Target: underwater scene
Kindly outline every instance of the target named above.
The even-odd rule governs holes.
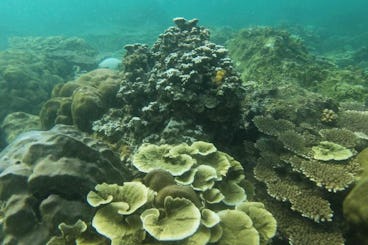
[[[0,0],[0,244],[9,245],[314,245],[368,245],[368,2],[361,0],[342,1],[256,0],[188,0],[184,1],[164,0]]]

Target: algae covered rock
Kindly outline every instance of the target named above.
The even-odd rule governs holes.
[[[6,51],[0,52],[0,122],[8,113],[20,111],[33,114],[37,114],[41,107],[42,103],[48,99],[53,86],[63,81],[63,77],[57,74],[57,72],[44,61],[38,54],[30,52],[15,50]]]
[[[348,222],[350,224],[352,233],[357,237],[359,243],[365,243],[368,241],[368,237],[366,231],[368,227],[368,211],[366,203],[368,202],[368,197],[367,193],[368,185],[368,176],[367,172],[368,168],[368,156],[367,158],[368,149],[366,148],[357,155],[356,159],[362,169],[360,175],[356,184],[348,194],[345,198],[343,204],[343,213],[345,218]]]
[[[318,77],[319,74],[311,71],[306,75],[305,69],[307,64],[309,64],[312,58],[308,52],[302,41],[289,33],[285,31],[268,27],[254,27],[241,30],[229,41],[227,45],[229,49],[231,58],[236,62],[238,67],[242,73],[242,79],[245,81],[256,81],[265,82],[271,80],[297,79],[302,78],[305,83],[309,83]]]
[[[50,37],[14,37],[10,38],[9,43],[10,48],[18,50],[30,50],[43,56],[46,61],[49,62],[49,66],[53,67],[64,77],[73,74],[75,67],[79,67],[78,69],[86,71],[91,70],[97,66],[96,57],[97,51],[94,49],[81,38],[73,37],[52,36]]]
[[[96,51],[92,48],[83,40],[79,38],[49,37],[13,37],[9,39],[9,48],[5,51],[0,52],[0,121],[10,112],[22,111],[27,113],[36,114],[38,113],[42,105],[50,96],[52,89],[55,85],[74,78],[79,73],[89,71],[97,66],[95,59]]]
[[[101,97],[96,88],[90,87],[82,87],[75,91],[72,96],[71,113],[73,120],[73,124],[78,126],[82,130],[87,132],[90,127],[91,121],[98,118],[104,110],[103,103],[100,98]]]
[[[81,217],[88,223],[92,218],[91,207],[82,201],[86,195],[96,184],[104,182],[111,183],[121,183],[131,175],[122,167],[118,157],[105,145],[91,138],[70,126],[57,125],[50,131],[31,131],[21,135],[4,149],[0,154],[0,198],[5,201],[5,206],[3,233],[6,239],[11,239],[20,243],[45,244],[50,237],[58,233],[57,227],[61,222],[74,223]],[[20,225],[24,228],[19,230]]]
[[[41,125],[39,117],[36,115],[29,114],[24,112],[13,112],[15,113],[8,114],[3,121],[1,125],[1,128],[4,134],[6,141],[8,144],[14,140],[17,136],[24,132],[41,129]]]
[[[291,83],[297,84],[303,87],[340,101],[358,101],[363,102],[367,100],[367,89],[365,85],[368,75],[361,69],[356,69],[347,67],[341,68],[326,59],[319,58],[308,51],[301,38],[286,31],[281,29],[269,27],[251,27],[239,31],[227,44],[229,50],[230,56],[235,62],[242,75],[242,79],[247,83],[255,81],[261,84],[271,84],[275,81],[286,84]]]
[[[368,187],[368,178],[366,177],[360,181],[352,190],[347,196],[344,201],[343,208],[345,218],[352,224],[354,228],[358,228],[360,230],[364,230],[368,228],[368,212],[366,204],[368,201],[367,189]]]

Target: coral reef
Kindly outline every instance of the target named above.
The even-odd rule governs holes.
[[[118,89],[120,80],[118,73],[108,69],[96,69],[79,77],[75,80],[55,86],[52,92],[52,97],[47,101],[43,105],[40,112],[40,117],[43,129],[48,129],[58,123],[67,124],[73,124],[83,131],[91,131],[91,127],[92,121],[100,118],[105,111],[116,104],[115,95]]]
[[[129,245],[142,244],[286,244],[363,244],[368,240],[364,233],[367,228],[366,196],[368,165],[368,113],[364,103],[366,99],[366,74],[360,70],[343,68],[309,53],[300,39],[286,32],[271,28],[252,28],[241,31],[229,43],[230,53],[242,74],[243,82],[225,48],[210,41],[209,31],[198,25],[198,19],[174,18],[175,25],[160,35],[152,47],[142,44],[126,45],[121,71],[99,69],[80,75],[82,70],[91,68],[87,62],[93,55],[81,40],[56,37],[47,39],[13,39],[13,46],[24,60],[31,59],[35,65],[31,69],[8,66],[0,61],[0,82],[12,84],[16,92],[32,78],[69,78],[69,82],[55,86],[49,99],[42,107],[39,118],[23,113],[10,114],[2,124],[2,136],[7,138],[9,146],[0,153],[0,240],[7,244],[125,244]],[[17,133],[39,127],[38,120],[46,131],[32,131],[16,137]],[[41,55],[28,54],[25,48],[27,44]],[[47,87],[45,96],[33,95],[44,101],[52,87]],[[43,61],[50,59],[59,62],[51,62],[49,70]],[[223,34],[232,32],[226,29],[217,38],[224,40]],[[70,51],[70,47],[77,47],[81,52]],[[71,64],[78,68],[71,74]],[[100,141],[107,141],[114,151]],[[29,121],[29,129],[24,125]]]
[[[105,145],[88,137],[71,126],[59,125],[48,131],[33,131],[23,134],[17,138],[0,153],[0,199],[4,204],[1,226],[0,236],[4,244],[44,244],[53,236],[59,235],[58,225],[63,222],[74,224],[78,219],[91,220],[93,213],[91,208],[84,203],[85,195],[97,184],[102,182],[113,183],[122,183],[126,179],[131,178],[130,174],[120,162],[119,158]]]
[[[126,54],[123,60],[124,71],[124,77],[117,95],[122,107],[118,109],[112,109],[99,121],[95,122],[93,129],[100,135],[113,141],[115,137],[138,146],[142,142],[156,142],[163,139],[163,132],[170,122],[178,122],[185,125],[187,131],[198,131],[197,128],[202,129],[205,135],[210,131],[213,138],[221,138],[231,140],[236,130],[240,127],[239,113],[240,101],[243,95],[240,79],[227,55],[227,50],[223,47],[210,42],[208,30],[197,25],[198,20],[186,20],[180,17],[174,20],[176,26],[168,28],[158,39],[151,49],[147,45],[135,44],[125,46]],[[184,136],[184,138],[190,139],[192,135]],[[180,143],[180,138],[178,141],[169,143]],[[113,127],[119,125],[117,129]]]

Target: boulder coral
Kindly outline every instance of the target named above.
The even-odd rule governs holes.
[[[48,129],[58,123],[74,125],[83,131],[91,131],[91,125],[93,121],[101,117],[102,114],[110,107],[116,104],[115,97],[120,81],[118,73],[107,69],[97,69],[81,76],[75,80],[54,87],[51,98],[42,106],[40,113],[41,122],[44,129]]]
[[[39,245],[44,244],[54,236],[58,236],[59,232],[58,225],[64,223],[71,225],[81,219],[87,222],[91,220],[93,211],[84,201],[87,194],[96,184],[104,182],[109,183],[122,183],[126,179],[131,178],[129,172],[124,169],[119,159],[106,145],[87,136],[71,126],[58,125],[48,131],[32,131],[22,134],[7,146],[0,154],[0,200],[5,203],[2,212],[0,236],[5,244],[32,244]],[[66,228],[62,225],[63,233]]]

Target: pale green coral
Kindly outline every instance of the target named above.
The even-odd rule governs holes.
[[[268,240],[275,236],[276,232],[277,225],[275,219],[271,213],[264,208],[266,207],[262,204],[264,203],[256,202],[244,202],[236,206],[236,209],[242,211],[248,215],[251,219],[253,223],[253,225],[258,232],[260,237],[260,244],[267,244]]]
[[[200,226],[196,233],[194,233],[194,234],[180,243],[183,245],[207,245],[211,238],[211,232],[208,228],[201,226]]]
[[[212,188],[214,186],[216,178],[217,178],[216,169],[210,166],[206,165],[201,165],[196,168],[196,169],[194,177],[192,184],[194,190],[205,191]]]
[[[236,183],[234,182],[229,182],[223,182],[219,184],[218,183],[218,187],[221,192],[224,196],[223,202],[228,205],[236,205],[246,200],[246,195],[245,190]]]
[[[216,188],[212,188],[212,189],[206,191],[200,194],[201,198],[206,201],[206,202],[211,204],[216,203],[218,203],[222,201],[225,197],[220,190]]]
[[[205,227],[210,228],[214,227],[216,225],[220,222],[220,219],[218,215],[213,211],[205,208],[201,210],[201,213],[202,217],[201,222]]]
[[[189,200],[198,207],[199,207],[203,206],[195,191],[190,186],[174,185],[169,185],[160,190],[155,197],[155,204],[160,207],[163,207],[166,197],[170,196],[172,197],[185,198]]]
[[[111,185],[104,183],[96,186],[95,188],[97,192],[90,191],[87,197],[87,200],[91,206],[95,207],[99,206],[103,204],[108,204],[113,206],[118,209],[118,214],[130,214],[136,211],[140,207],[146,203],[149,197],[149,190],[146,186],[139,182],[125,182],[123,186],[120,186],[116,184],[111,184]]]
[[[140,244],[144,238],[145,234],[142,228],[142,224],[140,219],[138,215],[123,216],[118,214],[118,210],[111,206],[107,206],[98,210],[95,215],[92,221],[93,227],[101,234],[107,237],[111,240],[112,244],[121,244],[122,240],[126,244],[133,245]]]
[[[325,161],[336,160],[344,160],[348,159],[353,156],[353,152],[349,149],[345,147],[335,143],[327,141],[321,141],[318,146],[313,146],[312,148],[313,154],[313,158],[317,160]]]
[[[161,145],[159,146],[151,144],[144,144],[139,148],[137,152],[134,156],[133,163],[136,168],[142,172],[147,173],[153,170],[158,169],[162,169],[168,171],[175,176],[181,175],[190,169],[196,161],[192,157],[187,154],[177,154],[173,155],[169,154],[169,151],[172,147],[168,145]]]
[[[181,240],[190,236],[194,234],[197,230],[200,224],[201,215],[199,210],[193,203],[188,200],[184,198],[173,198],[169,196],[165,199],[164,205],[165,209],[161,210],[154,208],[145,210],[140,216],[143,223],[143,227],[149,234],[155,238],[160,241],[166,241]]]
[[[225,210],[218,212],[220,219],[220,226],[222,227],[223,233],[220,240],[218,242],[219,245],[259,245],[260,240],[259,235],[257,231],[254,227],[251,219],[248,215],[241,211],[237,210]]]
[[[72,243],[76,241],[81,234],[87,230],[87,225],[84,221],[80,220],[78,220],[75,224],[71,225],[68,225],[64,223],[60,223],[58,227],[61,232],[61,236],[55,236],[50,239],[47,243],[47,245],[60,245]]]
[[[207,142],[202,141],[192,142],[191,148],[195,149],[199,152],[197,154],[204,156],[208,155],[217,151],[216,147],[212,144]]]
[[[207,165],[213,167],[216,171],[217,175],[217,179],[221,181],[222,177],[226,176],[228,172],[231,165],[228,159],[224,153],[217,151],[202,157],[197,157],[195,158],[198,165]]]

